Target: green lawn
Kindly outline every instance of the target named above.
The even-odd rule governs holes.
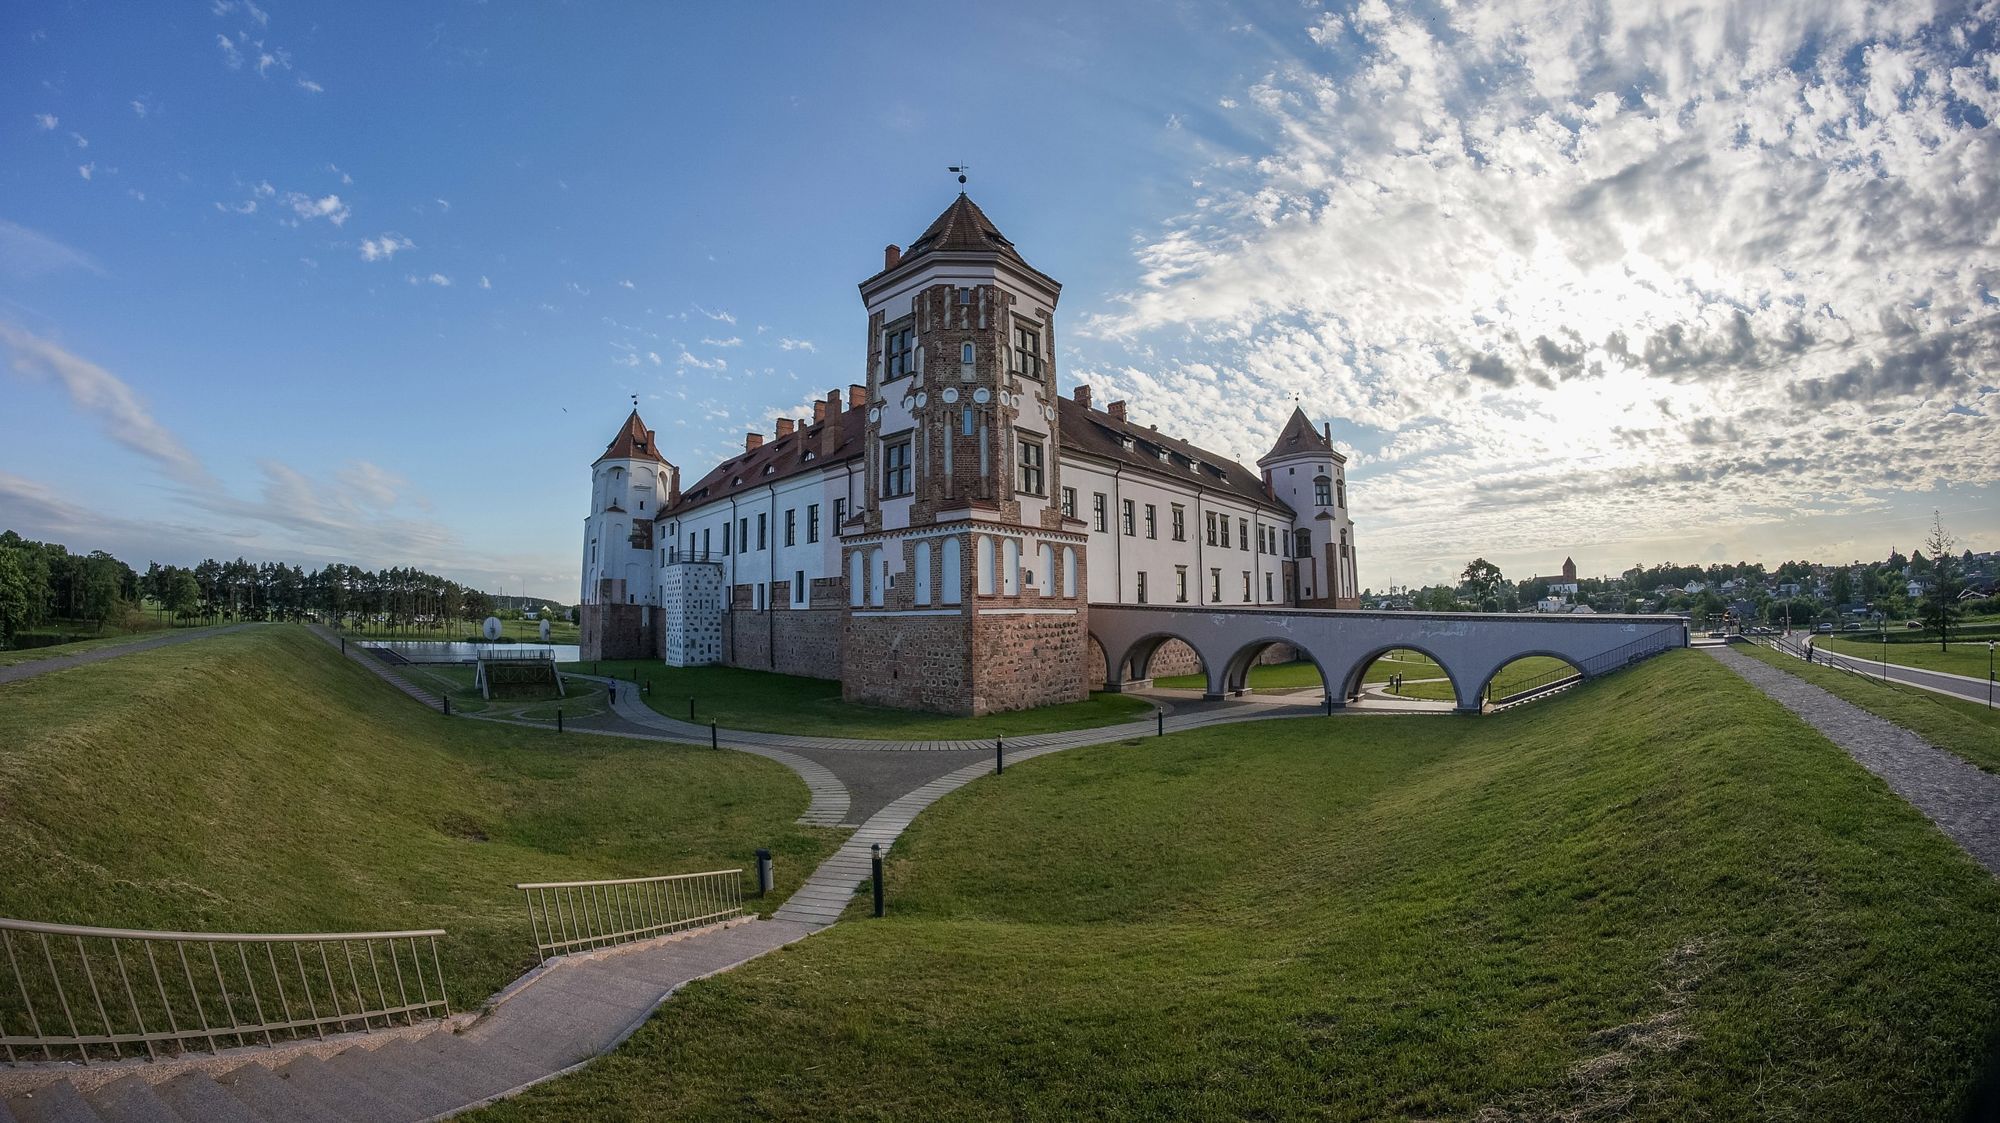
[[[1954,642],[1942,653],[1934,640],[1929,643],[1892,642],[1888,644],[1849,635],[1820,637],[1818,643],[1841,655],[1857,660],[1880,661],[1885,656],[1890,663],[1972,677],[1984,681],[1988,674],[1989,654],[1984,641],[1962,643]]]
[[[1131,695],[1095,692],[1085,701],[972,718],[847,703],[842,701],[840,682],[718,666],[674,668],[652,660],[607,661],[564,665],[564,669],[616,677],[631,683],[636,675],[652,686],[645,700],[659,713],[684,720],[689,717],[689,698],[694,700],[694,720],[735,729],[873,739],[950,740],[1008,736],[1116,724],[1151,715],[1151,705]]]
[[[396,667],[397,672],[415,685],[437,694],[450,696],[453,712],[542,722],[553,725],[559,709],[566,719],[601,714],[610,709],[604,685],[573,676],[565,676],[564,691],[559,697],[553,690],[532,697],[484,698],[475,685],[475,671],[471,665],[447,664],[409,664]]]
[[[1503,666],[1495,675],[1489,687],[1488,698],[1504,698],[1531,685],[1538,684],[1556,672],[1573,669],[1564,660],[1543,656],[1528,656]],[[1406,682],[1398,694],[1403,697],[1455,701],[1455,694],[1448,679],[1439,678],[1434,680]],[[1443,676],[1443,669],[1434,669],[1433,674]],[[1417,674],[1413,671],[1406,677],[1417,678]]]
[[[1959,1118],[2000,1010],[2000,885],[1832,744],[1701,653],[1675,652],[1538,706],[1472,721],[1278,720],[1078,750],[1022,763],[955,793],[921,816],[892,852],[887,920],[852,919],[791,948],[686,989],[612,1057],[483,1112],[479,1119],[1615,1119],[1906,1120]]]
[[[49,646],[0,650],[0,666],[7,666],[124,645],[149,639],[165,633],[166,628],[105,635],[101,637],[83,638]]]
[[[1790,672],[1884,718],[1908,728],[1940,748],[1951,751],[1988,772],[2000,772],[2000,710],[1903,685],[1870,680],[1780,654],[1758,645],[1737,645],[1734,650]]]
[[[451,932],[440,948],[452,998],[460,1009],[480,1001],[536,960],[516,881],[631,876],[751,865],[758,846],[774,849],[781,895],[796,887],[845,832],[795,826],[810,793],[789,769],[753,756],[510,727],[427,712],[299,627],[270,625],[0,687],[0,916],[110,926],[238,931],[343,931],[439,926]]]

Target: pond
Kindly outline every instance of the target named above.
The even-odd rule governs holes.
[[[557,662],[580,662],[580,646],[573,644],[510,643],[491,644],[457,641],[388,640],[368,641],[350,637],[349,642],[387,649],[414,663],[474,663],[482,650],[492,648],[506,655],[525,657],[527,652],[552,652]]]

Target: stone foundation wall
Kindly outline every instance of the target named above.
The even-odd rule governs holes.
[[[655,624],[659,615],[649,606],[625,604],[585,604],[580,609],[580,658],[585,661],[650,658],[656,650]]]
[[[843,697],[845,701],[962,714],[972,712],[973,689],[963,612],[947,616],[849,616],[844,627],[842,664]]]
[[[1087,611],[1080,598],[1070,602],[1075,612],[1022,615],[983,613],[975,617],[973,632],[973,660],[976,668],[971,710],[976,715],[1078,701],[1087,698]]]
[[[725,621],[727,661],[730,666],[822,679],[838,679],[841,675],[846,614],[843,579],[813,579],[807,605],[793,607],[789,582],[775,583],[772,595],[776,608],[760,613],[755,610],[748,586],[738,586],[743,592]]]
[[[1171,639],[1161,644],[1153,656],[1148,670],[1152,677],[1157,678],[1201,673],[1203,669],[1200,659],[1189,645],[1177,639]],[[1085,680],[1090,691],[1102,690],[1105,684],[1105,655],[1095,638],[1090,637],[1085,667]],[[1253,661],[1258,664],[1279,664],[1293,661],[1298,658],[1297,650],[1287,644],[1272,644]]]

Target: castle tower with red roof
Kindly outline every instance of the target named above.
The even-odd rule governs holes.
[[[648,630],[658,599],[654,520],[678,495],[678,469],[659,453],[655,436],[634,408],[592,467],[592,503],[585,521],[581,594],[585,658],[636,658],[648,655],[653,646]]]

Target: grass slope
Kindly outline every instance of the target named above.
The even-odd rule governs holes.
[[[0,667],[82,653],[105,648],[118,647],[155,638],[169,632],[166,628],[139,631],[119,632],[98,637],[73,639],[67,642],[39,647],[28,647],[0,650]]]
[[[1928,643],[1892,642],[1885,645],[1871,638],[1828,636],[1817,640],[1838,654],[1860,661],[1879,661],[1886,655],[1888,663],[1966,676],[1985,681],[1988,675],[1989,656],[1984,637],[1976,642],[1954,642],[1944,651],[1940,651],[1935,639]]]
[[[1988,772],[2000,772],[2000,710],[1900,684],[1885,684],[1816,664],[1812,665],[1757,645],[1738,645],[1733,649],[1793,674],[1886,719],[1904,726],[1938,747],[1954,753]]]
[[[513,728],[426,712],[294,625],[271,625],[0,687],[0,916],[128,927],[240,931],[333,931],[441,926],[451,934],[440,946],[452,998],[461,1008],[483,999],[535,960],[516,881],[628,876],[752,865],[757,846],[773,848],[781,893],[788,893],[835,844],[841,832],[795,826],[810,794],[788,769],[752,756]]]
[[[1152,706],[1133,696],[1097,692],[1084,701],[979,717],[960,717],[843,702],[840,682],[720,666],[676,668],[651,660],[565,664],[563,669],[607,675],[632,683],[637,675],[653,687],[645,700],[659,713],[684,720],[689,717],[688,699],[695,699],[695,721],[746,730],[874,739],[946,740],[997,737],[1117,724],[1151,715]]]
[[[923,815],[893,853],[888,920],[853,920],[745,969],[691,986],[615,1055],[481,1115],[486,1120],[581,1118],[1328,1118],[1905,1120],[1954,1117],[1975,1075],[2000,1001],[2000,887],[1838,749],[1704,655],[1672,653],[1542,705],[1479,720],[1287,720],[1079,750],[1024,763],[954,794]]]

